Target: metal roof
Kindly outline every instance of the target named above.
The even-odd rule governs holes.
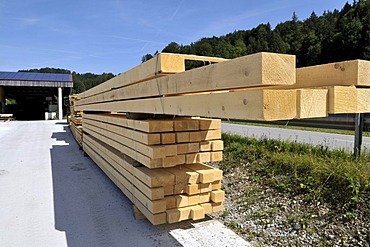
[[[0,71],[0,86],[13,86],[46,87],[73,87],[73,83],[72,74],[43,73],[27,72],[4,72]]]
[[[24,72],[4,72],[0,71],[0,80],[10,80],[37,81],[49,81],[68,82],[72,82],[72,75],[70,74],[66,74],[46,73]]]

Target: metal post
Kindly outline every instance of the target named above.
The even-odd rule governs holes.
[[[362,137],[363,133],[364,119],[364,114],[358,113],[359,114],[355,114],[355,130],[354,149],[354,155],[358,156],[359,155],[361,154]]]
[[[0,113],[5,113],[5,91],[4,87],[0,87]]]
[[[58,89],[58,116],[59,120],[62,120],[63,116],[62,105],[62,89],[60,86]]]

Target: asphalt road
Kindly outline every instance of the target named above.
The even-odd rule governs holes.
[[[222,131],[237,134],[243,136],[259,138],[263,138],[294,141],[301,143],[305,143],[315,145],[319,145],[324,146],[329,148],[327,149],[344,149],[348,151],[352,152],[354,148],[354,136],[348,135],[335,134],[318,132],[297,130],[278,128],[265,127],[245,125],[236,124],[222,123]],[[363,141],[362,150],[370,150],[370,137],[363,137]]]
[[[65,121],[12,121],[5,123],[0,123],[0,246],[4,247],[11,246],[67,246],[71,247],[90,246],[199,246],[250,246],[244,240],[218,222],[210,219],[198,222],[185,221],[177,224],[154,226],[146,220],[135,220],[133,216],[132,204],[89,157],[85,157],[71,134]]]

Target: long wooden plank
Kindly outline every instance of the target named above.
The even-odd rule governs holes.
[[[152,159],[124,145],[94,131],[88,128],[85,128],[85,132],[104,142],[132,158],[136,160],[142,164],[150,168],[152,168],[161,167],[163,162],[162,159]]]
[[[145,216],[153,225],[165,224],[167,221],[167,214],[165,213],[152,214],[136,197],[133,197],[133,202],[134,204]]]
[[[153,169],[149,169],[146,167],[135,167],[134,171],[134,175],[144,182],[145,181],[148,186],[151,187],[156,187],[174,185],[175,183],[175,176],[167,171],[166,169],[159,168]]]
[[[87,136],[85,141],[92,143],[95,143],[95,147],[98,147],[100,152],[107,156],[111,158],[118,164],[128,171],[133,175],[140,180],[146,185],[151,188],[155,187],[159,187],[171,185],[175,185],[175,176],[169,172],[165,169],[160,168],[154,169],[150,169],[146,167],[136,166],[135,161],[129,158],[117,150],[96,139],[91,136]],[[130,181],[134,180],[131,177]]]
[[[296,119],[311,118],[320,117],[324,117],[328,116],[328,107],[327,103],[328,95],[328,89],[297,89],[297,113],[295,117]]]
[[[290,85],[295,83],[295,57],[290,55],[262,52],[234,59],[218,64],[214,64],[172,75],[151,80],[145,81],[96,95],[85,100],[79,100],[76,105],[90,104],[92,103],[148,97],[156,97],[166,95],[184,94],[202,92],[216,91],[243,88],[260,86],[275,85]]]
[[[187,165],[184,166],[198,173],[199,173],[199,182],[202,183],[210,183],[215,181],[222,180],[223,173],[222,170],[215,168],[209,165],[198,163],[195,164],[191,164]]]
[[[131,139],[111,132],[105,129],[100,128],[85,122],[83,126],[85,130],[86,129],[89,129],[96,132],[101,134],[113,140],[126,146],[127,147],[137,151],[138,152],[150,158],[154,159],[158,159],[166,157],[166,150],[164,146],[149,146],[136,141]]]
[[[120,166],[110,159],[109,156],[104,156],[106,157],[101,159],[103,159],[103,161],[99,161],[99,163],[104,165],[111,173],[116,174],[117,174],[116,178],[124,184],[126,188],[128,188],[132,194],[136,196],[136,195],[133,190],[133,185],[138,190],[149,199],[152,200],[159,200],[164,198],[164,191],[163,187],[150,188],[140,180],[128,173],[127,170],[123,169],[119,169]],[[93,147],[91,144],[85,141],[88,145],[91,145],[90,147]],[[94,149],[98,149],[98,147],[94,145]],[[143,203],[145,204],[144,200]]]
[[[194,184],[199,183],[199,174],[193,170],[188,168],[184,166],[179,167],[167,168],[166,170],[171,173],[175,175],[175,180],[176,184]]]
[[[104,162],[102,158],[90,147],[84,143],[83,148],[84,150],[89,156],[104,172],[121,190],[131,201],[133,198],[132,194],[129,188],[127,188],[121,183],[117,173],[112,170],[107,168],[107,166],[103,164]]]
[[[330,114],[349,113],[365,113],[370,112],[370,89],[364,88],[357,88],[352,86],[348,87],[344,86],[333,86],[335,87],[329,87],[328,111]]]
[[[124,154],[112,147],[100,140],[96,138],[91,135],[86,135],[84,139],[84,142],[88,143],[94,147],[95,147],[95,149],[99,151],[99,154],[106,156],[104,157],[109,157],[113,160],[119,165],[121,166],[130,173],[133,174],[134,165],[130,164],[125,160],[130,159]]]
[[[156,133],[147,133],[134,130],[111,124],[98,121],[91,120],[89,119],[85,119],[85,124],[93,125],[95,126],[122,136],[129,137],[141,143],[148,145],[152,145],[161,144],[161,138],[160,134]]]
[[[82,125],[82,117],[77,116],[73,115],[72,114],[70,119],[71,121],[72,122],[76,125]]]
[[[170,132],[174,130],[173,121],[168,119],[164,120],[139,120],[127,119],[125,114],[88,114],[84,113],[84,119],[89,119],[117,125],[123,127],[129,128],[140,131],[149,133],[164,132]]]
[[[166,201],[163,197],[163,199],[155,200],[151,200],[144,195],[141,191],[134,186],[133,189],[133,193],[134,197],[138,199],[150,212],[154,214],[164,212],[166,211]]]
[[[296,87],[312,87],[335,86],[370,86],[370,61],[360,60],[352,60],[350,61],[346,61],[313,66],[298,68],[296,71],[297,80],[296,83]]]
[[[191,95],[172,97],[157,98],[114,102],[87,105],[76,107],[82,111],[97,111],[120,112],[132,112],[175,115],[184,116],[195,116],[221,118],[239,119],[246,120],[263,120],[267,121],[291,119],[296,116],[296,90],[266,90],[261,90],[230,92],[209,94]]]
[[[78,98],[81,99],[104,92],[112,89],[113,88],[121,87],[145,80],[151,78],[158,77],[169,74],[177,73],[185,71],[185,60],[193,60],[215,62],[220,62],[227,61],[227,59],[201,56],[189,55],[178,54],[162,53],[158,53],[154,58],[147,61],[121,74],[97,86],[78,95]]]
[[[106,154],[103,146],[99,142],[95,141],[92,139],[87,138],[84,142],[94,149],[95,152],[99,153],[100,156],[112,167],[117,171],[127,180],[129,184],[125,184],[127,188],[132,189],[131,183],[134,179],[133,175],[131,173],[132,168],[122,165],[121,162],[117,162],[115,158],[110,155]]]

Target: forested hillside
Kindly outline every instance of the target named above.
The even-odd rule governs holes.
[[[352,2],[352,4],[346,3],[341,10],[326,11],[320,16],[313,12],[309,18],[302,21],[300,21],[294,12],[291,20],[280,23],[273,29],[269,23],[265,24],[261,24],[250,30],[242,30],[233,32],[220,37],[203,38],[189,45],[183,45],[172,42],[163,49],[162,52],[182,53],[229,58],[233,58],[262,51],[292,54],[297,55],[297,67],[305,66],[336,61],[354,59],[370,59],[370,1],[361,0]],[[152,54],[146,54],[142,60],[144,61],[152,57]]]
[[[280,53],[293,54],[297,56],[297,67],[326,63],[330,62],[354,59],[366,59],[370,60],[370,0],[361,0],[351,3],[346,3],[341,10],[326,11],[320,16],[313,12],[310,17],[302,21],[293,13],[291,20],[280,23],[273,29],[269,23],[261,24],[250,30],[241,30],[218,37],[213,37],[203,38],[195,42],[188,45],[184,45],[172,42],[165,47],[162,52],[190,54],[228,58],[233,58],[263,51]],[[81,73],[72,72],[74,84],[73,93],[79,93],[99,84],[113,77],[112,73],[95,74],[89,73],[79,74]],[[72,73],[68,70],[51,68],[44,68],[40,69],[32,69],[27,71],[39,72],[60,73]],[[147,54],[141,58],[143,62],[153,57],[153,54]],[[186,65],[189,68],[196,66],[193,62]]]

